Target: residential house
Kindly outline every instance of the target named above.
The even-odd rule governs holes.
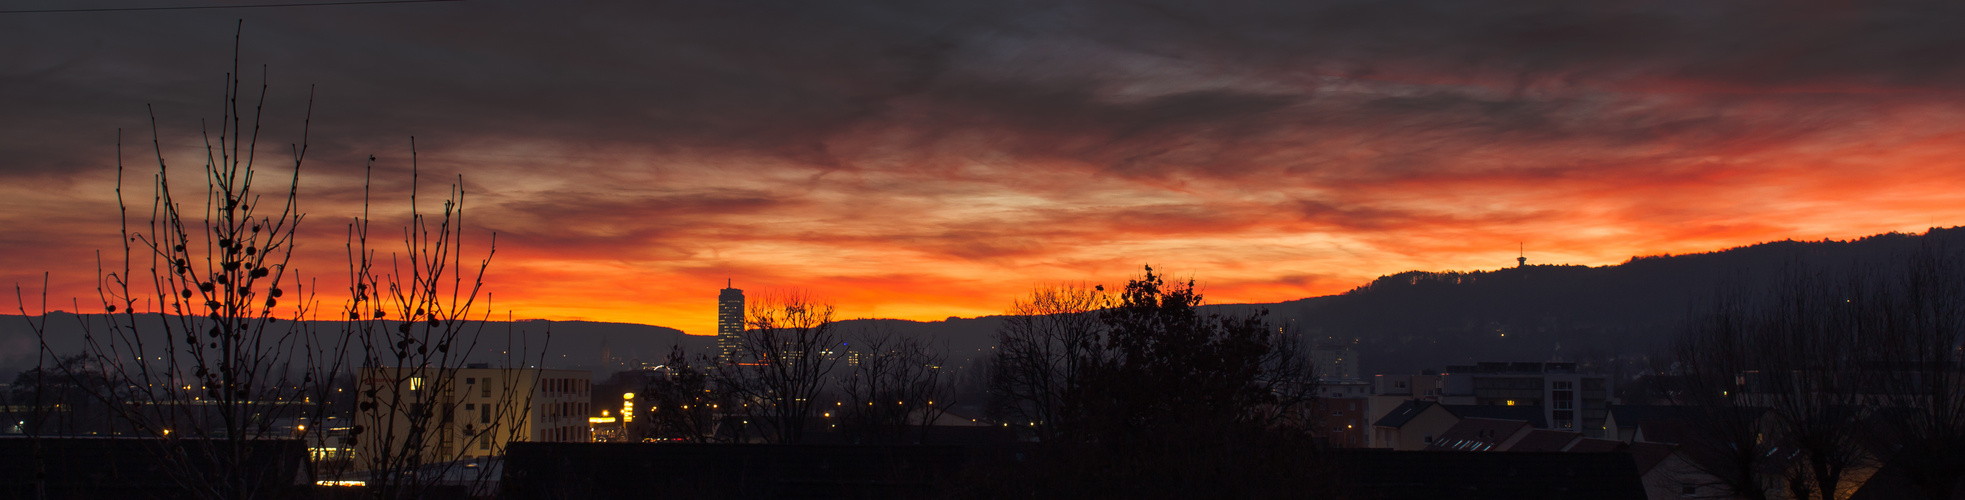
[[[1482,418],[1504,420],[1518,420],[1526,422],[1533,428],[1546,428],[1547,424],[1543,417],[1544,413],[1538,408],[1522,406],[1450,405],[1424,401],[1408,401],[1373,423],[1370,447],[1400,450],[1424,450],[1463,418]]]
[[[1432,443],[1427,446],[1426,450],[1439,451],[1468,451],[1479,452],[1508,450],[1534,430],[1526,420],[1511,420],[1471,417],[1462,419],[1444,432]]]

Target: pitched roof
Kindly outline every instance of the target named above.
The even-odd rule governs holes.
[[[1626,444],[1620,441],[1606,439],[1590,438],[1584,438],[1571,445],[1566,451],[1573,453],[1600,453],[1613,452],[1627,449]]]
[[[1527,431],[1531,428],[1526,420],[1505,420],[1481,418],[1476,417],[1462,419],[1444,432],[1425,449],[1430,450],[1477,451],[1496,451],[1517,435]]]
[[[1637,427],[1637,431],[1633,436],[1633,441],[1674,444],[1686,443],[1696,435],[1696,428],[1692,421],[1686,420],[1656,420],[1644,422]]]
[[[1563,451],[1573,442],[1582,438],[1582,434],[1577,432],[1538,429],[1532,431],[1509,447],[1507,451],[1518,452],[1554,452]]]
[[[1662,462],[1675,451],[1675,446],[1657,443],[1636,442],[1628,444],[1629,450],[1640,474],[1645,474]]]
[[[1412,419],[1437,403],[1415,400],[1408,400],[1389,412],[1372,425],[1376,426],[1397,428],[1403,426]]]
[[[1535,428],[1549,428],[1542,407],[1538,406],[1471,405],[1441,405],[1458,418],[1483,418],[1507,420],[1522,420],[1526,421]]]
[[[1609,418],[1619,427],[1635,427],[1649,421],[1665,419],[1684,419],[1696,416],[1691,407],[1683,406],[1653,405],[1608,405]]]
[[[1675,409],[1652,413],[1649,418],[1636,419],[1636,431],[1631,437],[1637,441],[1672,444],[1684,444],[1696,439],[1702,429],[1707,429],[1722,422],[1731,421],[1733,425],[1752,426],[1754,421],[1763,417],[1768,410],[1762,407],[1730,407],[1714,408],[1683,406],[1679,407],[1652,407]],[[1621,422],[1619,426],[1629,425]]]

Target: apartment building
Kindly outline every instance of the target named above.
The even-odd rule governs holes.
[[[1610,404],[1614,403],[1610,378],[1604,375],[1578,373],[1576,362],[1484,362],[1473,365],[1449,366],[1442,378],[1440,402],[1451,405],[1525,406],[1542,408],[1551,429],[1579,431],[1591,437],[1602,437]]]
[[[492,368],[485,364],[473,364],[463,368],[363,368],[357,390],[363,391],[360,401],[375,401],[356,411],[353,419],[363,432],[352,437],[357,468],[377,454],[412,447],[422,451],[423,463],[502,455],[508,442],[589,442],[592,435],[589,425],[591,372],[582,370],[560,370],[521,368]]]

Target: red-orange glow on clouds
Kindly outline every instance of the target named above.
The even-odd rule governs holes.
[[[711,333],[716,292],[729,279],[753,294],[798,288],[835,302],[840,316],[934,319],[999,313],[1033,285],[1058,282],[1120,283],[1147,263],[1202,282],[1212,302],[1270,302],[1341,292],[1379,275],[1414,269],[1480,269],[1512,265],[1519,242],[1533,263],[1614,264],[1635,255],[1698,252],[1769,240],[1843,238],[1965,223],[1965,62],[1960,10],[1943,4],[1880,6],[1778,2],[1586,5],[1497,2],[1396,1],[1353,4],[1089,4],[1055,9],[949,2],[826,8],[796,4],[757,8],[599,1],[573,10],[508,1],[405,8],[378,18],[352,11],[272,12],[247,22],[245,60],[271,67],[265,147],[277,159],[296,138],[307,84],[319,84],[301,192],[308,217],[297,262],[329,311],[345,296],[345,227],[361,203],[363,160],[375,154],[376,239],[386,261],[409,201],[408,136],[417,135],[425,211],[462,174],[472,254],[499,236],[486,287],[497,316],[637,322]],[[1,112],[0,277],[34,290],[47,270],[56,308],[94,309],[96,249],[115,250],[115,130],[122,129],[135,217],[148,214],[148,103],[154,103],[173,175],[184,175],[204,156],[197,134],[230,51],[231,17],[184,12],[163,23],[136,17],[0,19],[7,46],[55,47],[14,54],[2,89],[39,98]]]

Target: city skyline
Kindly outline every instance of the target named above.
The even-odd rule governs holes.
[[[364,160],[377,157],[377,219],[394,225],[405,211],[410,136],[417,137],[426,204],[460,174],[467,190],[467,252],[500,244],[486,284],[496,315],[656,324],[707,336],[717,323],[703,292],[734,275],[754,291],[804,290],[838,305],[840,316],[929,320],[999,314],[1035,284],[1085,281],[1113,285],[1144,263],[1200,279],[1215,303],[1273,302],[1338,293],[1388,273],[1509,268],[1523,244],[1529,263],[1609,265],[1642,255],[1706,252],[1764,241],[1842,239],[1965,222],[1963,63],[1940,55],[1960,47],[1945,15],[1907,16],[1879,6],[1540,6],[1505,3],[1197,7],[1090,4],[1067,7],[854,4],[771,8],[595,3],[563,6],[480,1],[367,7],[0,16],[10,54],[7,90],[22,97],[6,113],[0,192],[0,278],[33,290],[49,271],[53,309],[95,298],[96,251],[116,249],[113,192],[118,128],[133,199],[144,200],[144,173],[153,168],[146,104],[154,107],[165,155],[184,173],[200,159],[199,120],[218,116],[217,76],[228,67],[237,20],[245,18],[241,56],[249,98],[264,64],[270,88],[260,151],[276,157],[297,137],[310,86],[316,96],[309,164],[302,170],[300,270],[319,280],[325,310],[341,301],[345,221],[358,211]]]

